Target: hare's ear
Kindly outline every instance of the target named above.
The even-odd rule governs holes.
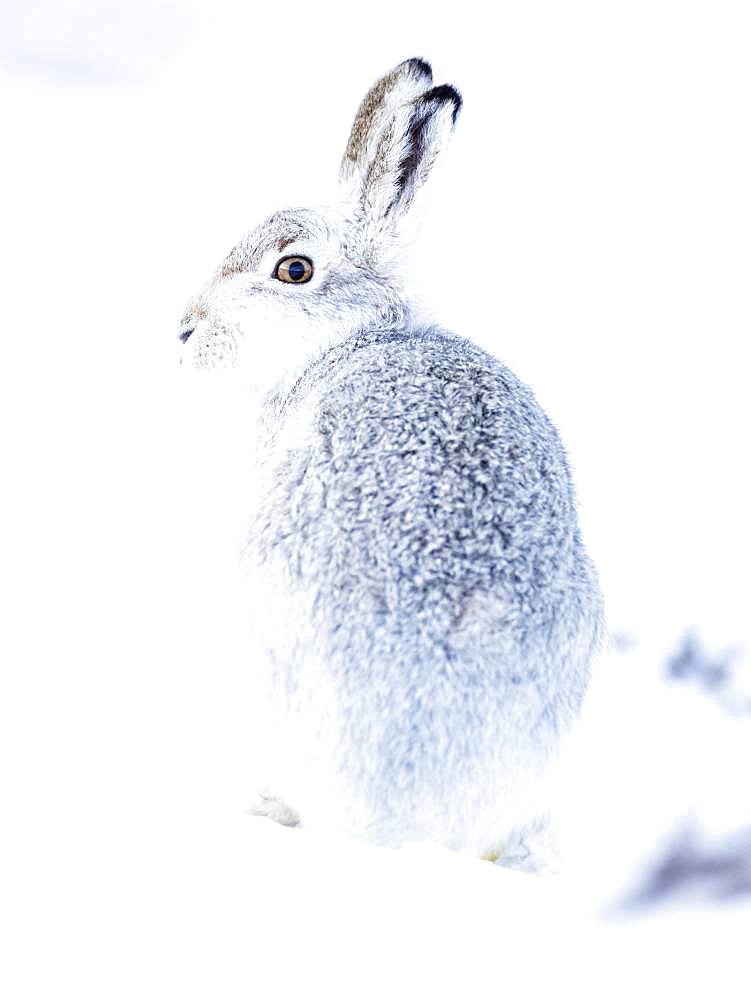
[[[375,143],[368,142],[362,149],[370,154],[366,163],[361,161],[356,176],[349,179],[348,196],[355,201],[355,216],[359,221],[364,242],[375,247],[386,238],[389,244],[428,177],[437,157],[448,142],[462,104],[461,96],[452,86],[442,85],[428,89],[400,104],[388,114]]]
[[[346,149],[341,163],[340,180],[343,185],[360,187],[370,165],[373,161],[379,141],[386,126],[397,108],[428,90],[432,83],[432,71],[430,65],[422,59],[414,58],[401,63],[378,81],[367,93],[361,103],[354,120]]]

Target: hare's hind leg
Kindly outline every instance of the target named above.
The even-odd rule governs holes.
[[[556,839],[549,814],[543,813],[530,822],[515,828],[492,850],[483,855],[483,860],[488,860],[500,866],[536,874],[556,874],[560,869],[560,858]]]
[[[284,826],[293,827],[301,825],[300,817],[294,810],[283,801],[269,792],[265,791],[260,793],[248,810],[248,815],[264,816]]]

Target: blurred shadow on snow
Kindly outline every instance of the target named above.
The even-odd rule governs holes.
[[[744,663],[744,648],[737,645],[711,654],[695,630],[688,630],[676,650],[668,658],[665,666],[667,675],[670,679],[693,682],[715,698],[725,709],[736,715],[751,714],[751,690],[747,689],[743,674],[748,672],[748,663]]]
[[[190,34],[190,16],[170,0],[132,0],[127,5],[111,0],[39,0],[31,5],[20,0],[11,0],[0,7],[0,65],[7,72],[30,75],[55,85],[104,86],[138,84],[154,76],[186,44]]]
[[[611,911],[611,915],[637,915],[662,904],[718,904],[742,899],[744,903],[751,901],[751,825],[745,818],[720,828],[712,827],[712,807],[707,811],[701,801],[694,805],[694,818],[677,823],[669,835],[640,868],[632,889],[625,892]],[[751,715],[751,691],[748,686],[748,659],[745,647],[739,644],[712,653],[695,628],[686,631],[664,663],[666,680],[691,683],[736,719],[728,719],[726,725],[746,726],[744,716]],[[706,745],[706,752],[717,768],[716,777],[718,784],[729,782],[735,803],[741,808],[748,792],[743,785],[738,785],[728,767],[743,763],[718,754],[717,740]],[[706,733],[695,732],[694,737],[701,740],[707,737]]]
[[[628,895],[619,908],[619,911],[639,909],[665,902],[723,902],[745,897],[751,899],[751,825],[718,838],[710,838],[701,834],[695,825],[687,824],[678,830],[637,889]]]
[[[636,649],[638,645],[638,640],[633,632],[622,630],[612,631],[610,638],[610,644],[614,652],[619,653],[629,653]]]

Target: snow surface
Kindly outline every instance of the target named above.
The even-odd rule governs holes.
[[[0,266],[4,324],[0,393],[3,429],[2,833],[3,996],[32,997],[466,996],[748,996],[749,894],[719,903],[699,883],[642,907],[624,907],[685,828],[710,846],[751,825],[749,679],[748,397],[745,346],[750,327],[751,142],[747,126],[749,24],[743,3],[591,2],[445,6],[384,2],[365,32],[352,5],[128,4],[5,3],[0,20],[3,124]],[[359,842],[324,840],[244,815],[252,793],[252,707],[235,574],[235,543],[243,518],[245,419],[242,394],[231,379],[191,380],[177,369],[177,324],[185,301],[243,232],[272,209],[326,197],[356,104],[365,88],[391,64],[420,53],[463,92],[466,105],[415,256],[415,279],[442,321],[495,351],[532,387],[563,433],[578,482],[584,534],[601,572],[615,647],[601,658],[584,715],[562,758],[556,805],[567,870],[558,879],[537,879],[420,843],[395,852]],[[666,682],[667,666],[694,628],[707,663],[731,662],[729,683],[710,689],[700,669]]]

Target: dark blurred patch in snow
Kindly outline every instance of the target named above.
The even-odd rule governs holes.
[[[626,909],[639,908],[662,902],[708,901],[717,902],[746,897],[751,899],[751,825],[718,838],[703,836],[694,825],[683,825],[671,840],[642,883],[625,901]]]
[[[689,630],[684,636],[676,650],[667,658],[666,669],[668,677],[676,680],[693,682],[715,697],[726,709],[736,714],[751,714],[751,688],[748,676],[748,658],[744,656],[745,648],[737,645],[712,654],[706,647],[695,630]]]
[[[657,764],[671,754],[673,766],[662,774],[663,792],[675,816],[687,817],[661,827],[655,822],[653,843],[635,864],[627,884],[634,888],[619,891],[614,913],[640,913],[662,904],[701,904],[705,906],[738,899],[751,904],[751,807],[748,790],[747,771],[751,746],[751,691],[747,646],[710,643],[695,629],[687,630],[665,659],[662,712],[669,715],[668,723],[654,730],[654,738],[669,730],[670,743],[650,746]],[[678,697],[679,683],[685,697]]]
[[[638,641],[634,633],[629,631],[621,630],[611,632],[611,641],[612,649],[618,653],[628,653],[636,649]]]
[[[39,0],[32,4],[14,0],[6,0],[0,8],[0,64],[6,71],[31,75],[51,83],[96,86],[140,83],[153,77],[185,45],[190,33],[190,16],[172,0],[131,0],[127,4],[106,0]]]

